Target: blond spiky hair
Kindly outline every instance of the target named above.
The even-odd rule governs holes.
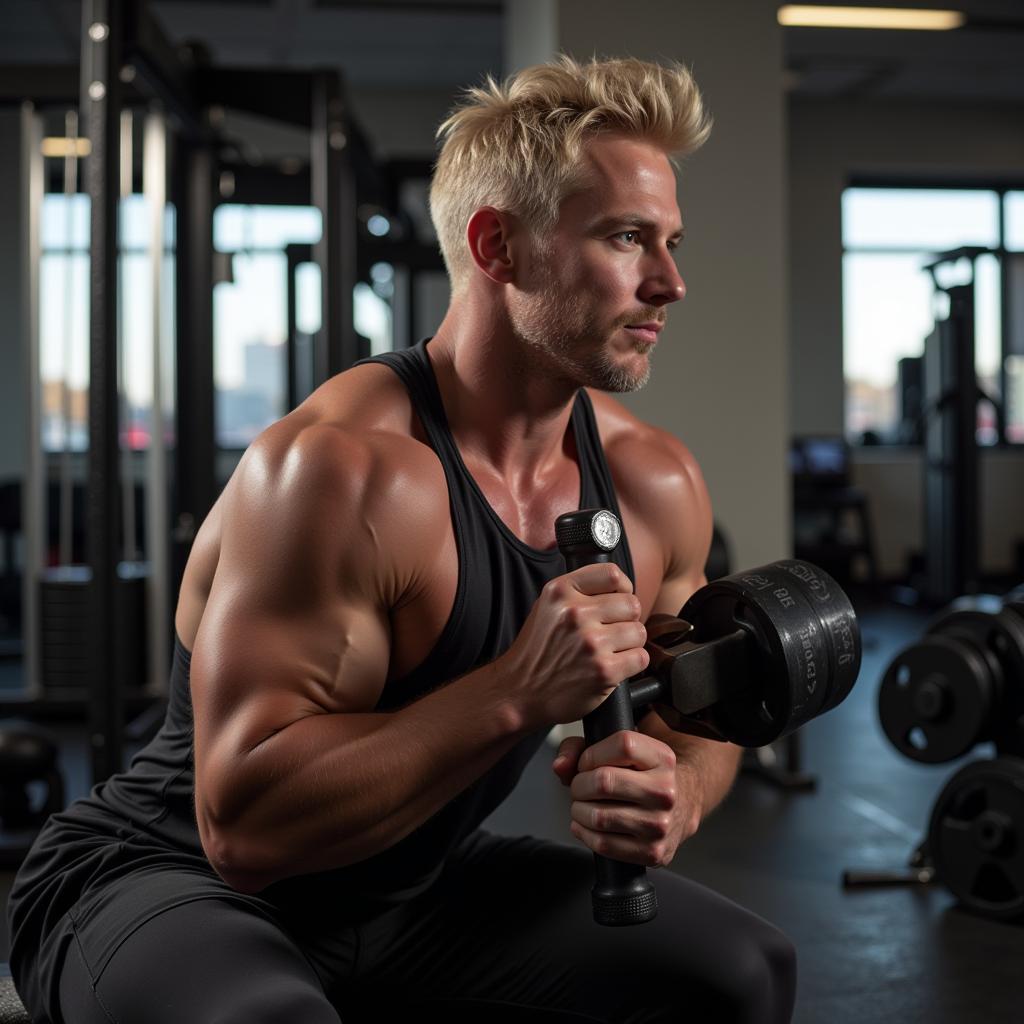
[[[647,141],[671,155],[684,155],[697,149],[707,138],[711,126],[698,89],[689,71],[679,63],[667,66],[631,58],[579,62],[564,54],[558,60],[524,69],[499,84],[489,75],[483,86],[466,90],[465,99],[437,129],[443,142],[430,190],[430,210],[454,292],[470,277],[471,261],[464,234],[471,215],[485,204],[517,215],[536,235],[555,226],[561,200],[581,186],[585,167],[581,160],[583,145],[596,134],[613,133]]]

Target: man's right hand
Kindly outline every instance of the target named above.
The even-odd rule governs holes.
[[[514,642],[498,660],[511,683],[512,693],[529,728],[576,721],[599,706],[620,682],[647,669],[649,662],[640,600],[634,595],[632,582],[618,566],[611,562],[590,564],[547,582]]]

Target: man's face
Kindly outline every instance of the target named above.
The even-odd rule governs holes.
[[[563,200],[555,228],[534,250],[520,287],[513,293],[510,308],[511,323],[536,357],[545,361],[553,373],[578,385],[614,392],[632,392],[646,385],[650,370],[650,355],[666,317],[668,304],[682,298],[686,290],[674,262],[673,251],[683,235],[674,174],[665,153],[645,142],[605,135],[590,142],[585,153],[590,173],[585,188]]]

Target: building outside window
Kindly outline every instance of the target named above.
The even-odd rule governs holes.
[[[90,200],[88,195],[53,193],[43,196],[41,225],[40,296],[41,427],[44,452],[82,452],[88,448],[89,322],[89,256]],[[151,433],[152,382],[152,279],[149,258],[149,211],[146,198],[139,193],[120,200],[118,255],[120,316],[121,444],[128,449],[145,450]],[[161,330],[165,339],[174,336],[174,296],[175,210],[168,205],[164,224],[163,299]],[[172,391],[173,373],[164,373],[165,386]],[[173,401],[164,395],[165,408],[173,408]],[[171,359],[173,346],[165,346]]]

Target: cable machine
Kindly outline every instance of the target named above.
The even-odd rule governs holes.
[[[928,604],[942,605],[961,595],[979,592],[979,456],[976,435],[978,402],[987,401],[994,407],[1002,439],[1002,404],[979,388],[975,367],[975,287],[977,258],[993,251],[983,247],[964,247],[940,254],[924,268],[931,274],[936,291],[948,297],[948,314],[937,322],[925,342],[921,376],[924,459],[924,520],[925,560],[922,595]],[[971,269],[968,283],[945,286],[939,281],[938,269],[966,259]]]
[[[161,712],[173,632],[172,601],[196,530],[216,498],[212,294],[214,275],[212,219],[223,162],[212,110],[224,104],[301,124],[312,134],[303,201],[319,208],[324,232],[311,257],[320,265],[322,326],[312,340],[314,386],[351,363],[357,354],[351,311],[356,217],[348,113],[338,72],[221,71],[207,66],[192,50],[171,48],[145,5],[117,0],[87,0],[83,7],[82,58],[80,68],[34,75],[31,68],[0,80],[0,100],[22,104],[24,251],[23,315],[28,363],[28,466],[21,489],[24,536],[22,644],[27,685],[24,698],[3,701],[3,713],[87,706],[93,782],[122,769],[126,713]],[[64,623],[75,628],[82,643],[66,667],[87,689],[55,695],[42,690],[43,659],[56,649],[43,621],[55,598],[42,589],[50,559],[47,525],[48,466],[41,442],[40,295],[40,230],[46,174],[41,148],[46,114],[56,106],[68,112],[68,189],[87,192],[90,202],[88,312],[88,454],[65,459],[58,495],[85,494],[83,550],[71,555],[71,500],[60,501],[60,562],[79,566],[65,573],[75,594]],[[123,269],[120,258],[124,201],[140,184],[148,212],[147,275],[153,304],[146,315],[152,342],[152,393],[143,500],[136,509],[135,453],[124,449]],[[242,165],[231,168],[241,196],[251,192],[263,169]],[[128,612],[141,612],[143,603],[124,592],[145,588],[145,628],[127,626]],[[71,483],[70,466],[85,459],[85,485]],[[133,640],[146,658],[141,674],[131,657]],[[176,241],[167,236],[169,207],[176,213]]]

